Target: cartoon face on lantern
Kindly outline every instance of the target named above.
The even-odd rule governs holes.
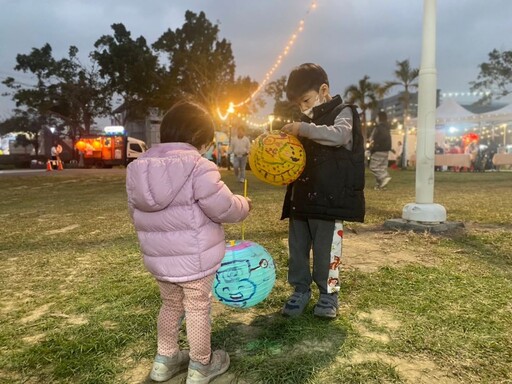
[[[221,268],[217,273],[217,283],[215,287],[215,291],[222,302],[223,301],[228,302],[236,306],[246,306],[247,301],[251,299],[256,291],[256,285],[250,278],[251,268],[248,260],[236,260],[231,262],[223,263]]]
[[[272,258],[265,249],[256,243],[248,241],[241,241],[231,245],[227,245],[225,256],[222,261],[221,266],[217,272],[213,287],[214,296],[221,302],[229,306],[241,308],[245,308],[250,307],[264,300],[270,292],[275,282],[275,268]]]
[[[299,140],[294,136],[280,132],[278,133],[265,133],[257,137],[250,150],[249,157],[249,161],[251,169],[256,177],[263,181],[271,184],[280,186],[289,184],[297,179],[303,171],[306,161],[305,152],[303,147]]]

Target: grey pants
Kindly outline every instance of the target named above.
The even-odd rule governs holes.
[[[389,177],[388,168],[388,151],[384,152],[375,152],[371,155],[369,167],[371,171],[375,177],[377,185],[380,185],[385,178]]]
[[[288,282],[299,292],[307,292],[314,280],[321,294],[339,292],[339,268],[342,254],[343,234],[343,222],[337,220],[299,219],[289,218],[289,261]],[[310,253],[313,249],[313,267],[311,272],[310,263]]]
[[[245,171],[247,163],[247,155],[241,156],[236,156],[236,154],[233,158],[233,165],[235,176],[236,177],[238,181],[244,181],[245,179]]]

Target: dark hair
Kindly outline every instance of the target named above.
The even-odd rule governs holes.
[[[206,109],[200,105],[189,101],[181,101],[171,107],[164,116],[160,126],[160,139],[161,143],[176,142],[183,142],[188,143],[199,149],[202,145],[206,145],[212,141],[214,136],[214,124],[210,115]]]
[[[386,112],[382,111],[380,111],[378,112],[378,116],[379,122],[383,123],[386,122],[387,122],[387,116]]]
[[[329,86],[328,77],[324,69],[319,65],[311,63],[306,63],[294,68],[290,73],[286,86],[286,95],[289,101],[295,101],[307,92],[313,90],[318,91],[322,84],[327,84]]]

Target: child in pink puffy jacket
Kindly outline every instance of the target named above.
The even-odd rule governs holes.
[[[212,142],[214,135],[214,125],[210,115],[202,106],[189,102],[180,102],[172,107],[163,118],[160,129],[161,144],[154,145],[137,160],[128,165],[126,183],[129,210],[137,233],[145,267],[153,274],[159,286],[162,303],[157,323],[158,350],[150,376],[154,381],[165,381],[188,367],[187,383],[208,383],[215,377],[225,372],[229,366],[229,356],[225,351],[219,350],[212,352],[210,340],[211,335],[210,314],[213,281],[225,252],[225,237],[222,223],[240,222],[246,218],[251,208],[251,200],[239,195],[234,195],[222,181],[217,166],[202,156]],[[185,318],[190,351],[180,350],[178,344],[178,335],[182,319]]]

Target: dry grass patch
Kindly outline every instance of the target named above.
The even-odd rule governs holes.
[[[391,356],[381,353],[373,353],[355,352],[348,360],[349,364],[354,365],[370,362],[381,362],[390,366],[396,370],[405,383],[416,384],[460,384],[461,382],[455,378],[446,370],[439,366],[434,362],[425,357],[413,357],[407,358]]]
[[[35,322],[35,321],[40,319],[44,316],[47,315],[50,309],[55,303],[47,303],[43,305],[42,305],[30,312],[30,314],[20,319],[19,321],[21,324],[25,324]]]

